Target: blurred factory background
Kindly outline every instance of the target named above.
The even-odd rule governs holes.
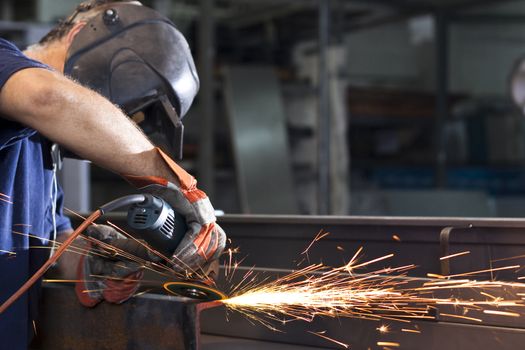
[[[525,217],[525,118],[511,100],[509,78],[514,66],[525,53],[525,1],[446,0],[152,0],[142,2],[169,16],[189,40],[198,65],[202,85],[197,100],[185,121],[185,154],[181,164],[199,179],[200,185],[211,197],[216,207],[227,213],[511,217]],[[71,12],[79,0],[2,0],[0,8],[0,35],[23,47],[35,42],[59,19]],[[82,162],[67,160],[62,175],[67,207],[84,212],[131,190],[118,176]]]

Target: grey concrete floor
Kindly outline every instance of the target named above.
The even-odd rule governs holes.
[[[309,350],[322,350],[327,348],[310,347],[306,346],[291,345],[279,343],[265,342],[238,338],[224,337],[201,334],[201,349],[204,350],[298,350],[302,349]]]

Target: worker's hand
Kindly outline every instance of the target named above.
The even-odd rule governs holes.
[[[188,231],[175,251],[172,258],[173,267],[180,273],[185,273],[187,277],[201,276],[206,273],[210,264],[218,259],[224,249],[226,241],[226,236],[223,230],[217,225],[214,210],[206,194],[196,187],[197,181],[157,147],[160,156],[172,173],[172,177],[178,180],[174,184],[165,178],[146,176],[124,176],[127,180],[144,192],[160,197],[169,203],[175,211],[184,216],[188,227]]]
[[[75,290],[80,303],[87,307],[92,307],[104,300],[111,303],[119,304],[129,299],[137,290],[143,277],[142,264],[126,259],[132,256],[144,259],[148,257],[146,249],[139,243],[122,235],[110,226],[102,225],[92,225],[86,229],[86,235],[101,243],[89,243],[89,254],[82,255],[77,268],[77,281]]]

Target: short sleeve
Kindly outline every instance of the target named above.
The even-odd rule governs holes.
[[[2,88],[12,75],[23,69],[30,68],[34,68],[51,69],[42,63],[41,63],[31,59],[26,56],[13,44],[5,40],[0,38],[0,94]],[[2,119],[0,114],[0,150],[11,145],[21,139],[31,136],[36,132],[32,129],[19,123],[13,122],[3,118]]]
[[[15,45],[4,39],[0,39],[0,89],[2,88],[12,75],[19,71],[23,69],[30,68],[38,68],[49,69],[49,67],[40,62],[31,59],[24,55]]]
[[[60,184],[58,187],[55,218],[56,218],[56,227],[58,233],[67,231],[72,229],[71,221],[64,213],[64,196],[62,188],[61,189]]]

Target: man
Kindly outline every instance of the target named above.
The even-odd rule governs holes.
[[[170,130],[180,141],[182,128],[181,119],[189,107],[198,88],[198,80],[187,44],[182,36],[168,20],[137,2],[93,0],[80,4],[74,14],[55,28],[37,45],[22,53],[11,43],[0,39],[0,279],[0,302],[6,301],[41,265],[49,256],[43,249],[28,249],[32,245],[46,244],[53,231],[58,233],[57,241],[64,240],[71,232],[69,221],[62,213],[62,194],[55,181],[56,160],[51,153],[52,143],[56,143],[77,156],[122,175],[131,183],[166,200],[176,211],[185,216],[189,229],[173,256],[173,267],[180,270],[202,268],[218,257],[224,248],[226,235],[215,223],[212,206],[204,193],[196,188],[196,181],[164,153],[154,146],[135,124],[113,102],[124,108],[129,115],[140,116],[145,130],[163,119],[158,115],[165,115],[175,125]],[[32,333],[38,288],[32,288],[0,316],[0,341],[5,349],[26,349]],[[118,272],[121,280],[100,279],[92,286],[83,282],[76,286],[81,304],[93,306],[104,300],[118,304],[129,298],[136,289],[141,273],[139,268],[130,264],[126,273]],[[80,259],[68,255],[68,261],[61,260],[66,269],[77,270],[79,278],[86,280],[101,264],[103,272],[114,273],[113,261],[100,261],[95,257]],[[105,227],[94,233],[109,243],[116,237],[116,233]],[[64,72],[108,97],[112,101],[66,77]]]

